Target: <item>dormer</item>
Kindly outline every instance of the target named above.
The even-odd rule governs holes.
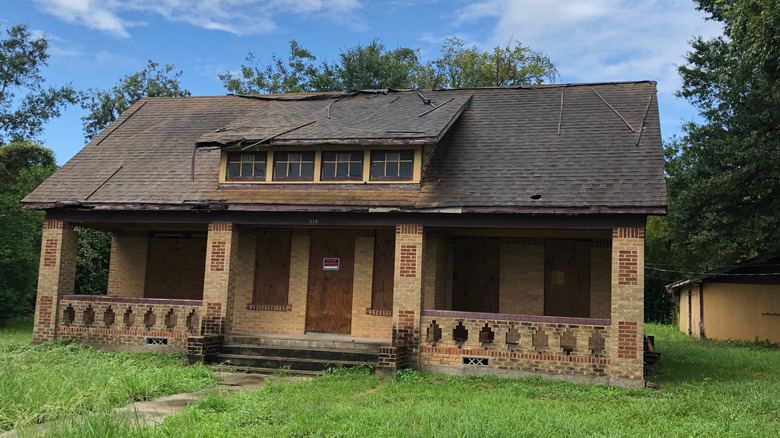
[[[201,136],[196,143],[196,147],[218,147],[221,151],[219,182],[221,189],[280,184],[292,186],[306,184],[363,185],[393,185],[399,188],[417,188],[439,142],[462,114],[472,97],[466,92],[441,102],[429,99],[420,91],[381,90],[334,94],[318,93],[302,95],[244,96],[258,101],[257,109],[247,112],[219,130]]]

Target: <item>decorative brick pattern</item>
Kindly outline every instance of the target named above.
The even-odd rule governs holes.
[[[228,222],[214,222],[209,224],[208,229],[209,232],[229,232],[233,231],[234,225]]]
[[[638,345],[637,340],[638,330],[636,322],[619,321],[618,324],[618,348],[617,357],[623,359],[636,359],[638,354]]]
[[[219,303],[210,302],[205,304],[205,315],[202,326],[201,334],[206,335],[219,335],[224,334],[224,323],[225,321],[222,312],[223,304]]]
[[[645,230],[642,228],[623,228],[621,227],[613,229],[613,239],[644,239],[645,235]]]
[[[50,296],[42,296],[38,301],[38,324],[43,325],[48,325],[52,324],[53,305],[54,299]]]
[[[403,225],[398,225],[396,229],[396,234],[418,234],[423,235],[423,225],[413,225],[405,224]]]
[[[618,250],[619,258],[619,262],[618,283],[621,285],[637,285],[638,283],[637,273],[638,265],[638,251],[634,250]]]
[[[365,309],[365,313],[366,315],[379,316],[391,316],[393,315],[393,311],[389,309],[375,309],[367,308]]]
[[[405,277],[417,277],[417,266],[418,262],[417,257],[417,247],[414,245],[400,245],[400,276]]]
[[[48,219],[44,221],[42,228],[45,230],[73,230],[73,224],[66,222],[58,220],[48,220]]]
[[[213,241],[211,247],[210,270],[213,271],[224,271],[225,267],[226,249],[227,243],[223,241]]]
[[[56,265],[59,242],[57,239],[45,239],[44,248],[43,267],[55,267]]]
[[[256,304],[248,303],[246,306],[246,310],[272,311],[288,312],[292,311],[292,305],[284,305],[286,306],[278,305]]]

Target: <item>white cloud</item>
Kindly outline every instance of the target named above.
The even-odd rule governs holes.
[[[512,39],[550,56],[558,67],[563,81],[569,82],[652,79],[659,82],[659,91],[668,91],[678,88],[676,66],[684,62],[683,56],[690,48],[688,42],[694,35],[713,36],[722,32],[719,23],[705,22],[703,14],[695,10],[693,3],[676,0],[648,0],[639,2],[632,0],[603,0],[596,2],[588,0],[527,0],[522,2],[509,0],[484,0],[467,5],[458,11],[458,22],[465,24],[476,20],[495,19],[496,23],[490,36],[478,43],[488,46],[505,44]]]
[[[130,37],[129,28],[145,24],[138,17],[152,18],[159,17],[172,22],[182,22],[206,29],[224,31],[239,35],[268,33],[277,29],[273,18],[280,13],[290,13],[317,19],[321,18],[346,23],[350,15],[362,7],[358,0],[168,0],[34,0],[41,10],[67,22],[82,25],[121,38]]]

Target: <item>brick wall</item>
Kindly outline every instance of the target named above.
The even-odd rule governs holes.
[[[126,297],[143,297],[145,284],[148,246],[148,232],[117,232],[112,235],[107,296]]]
[[[621,380],[639,382],[643,381],[643,362],[644,278],[644,228],[614,228],[611,253],[611,317],[613,324],[607,346],[607,352],[614,361],[610,371],[610,377],[615,380]]]
[[[363,235],[356,237],[355,246],[352,313],[351,326],[351,335],[355,337],[390,339],[392,335],[392,313],[388,311],[380,312],[371,310],[373,271],[374,237],[367,232]]]
[[[307,297],[310,236],[306,230],[294,230],[291,240],[290,276],[287,308],[273,310],[265,307],[248,308],[248,304],[252,303],[254,288],[256,245],[257,240],[254,236],[241,234],[239,241],[238,261],[235,263],[238,269],[235,293],[234,312],[231,325],[233,332],[252,333],[305,334],[306,301]]]
[[[53,315],[57,315],[58,309],[59,296],[73,293],[75,280],[77,245],[77,236],[73,229],[72,224],[61,221],[45,220],[43,224],[41,252],[36,303],[36,314],[33,333],[33,342],[37,343],[56,340],[57,336],[57,322]]]
[[[70,338],[86,344],[114,351],[186,352],[187,337],[199,334],[202,313],[201,302],[197,300],[172,300],[79,295],[66,295],[61,298],[58,329],[58,338]]]
[[[422,305],[423,287],[422,259],[423,249],[423,227],[419,225],[397,225],[396,230],[396,251],[393,306],[393,346],[406,348],[408,364],[413,367],[419,367],[416,357],[419,340],[420,330],[419,322]]]
[[[232,305],[235,291],[236,275],[236,270],[233,264],[237,260],[239,230],[234,224],[217,222],[209,224],[208,231],[206,262],[203,293],[203,305],[207,309],[202,329],[204,335],[226,335],[226,320],[232,318],[227,314],[232,313]]]
[[[544,252],[545,248],[542,239],[516,239],[522,242],[521,244],[504,243],[501,245],[500,264],[499,307],[499,313],[509,313],[533,315],[544,315]]]

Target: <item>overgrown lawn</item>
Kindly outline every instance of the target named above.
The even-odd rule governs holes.
[[[30,346],[32,323],[29,319],[10,321],[8,325],[0,329],[0,431],[27,426],[42,422],[98,412],[108,412],[132,402],[180,392],[189,392],[216,385],[218,378],[205,366],[185,366],[185,358],[181,355],[171,355],[112,353],[73,343],[59,342]]]

